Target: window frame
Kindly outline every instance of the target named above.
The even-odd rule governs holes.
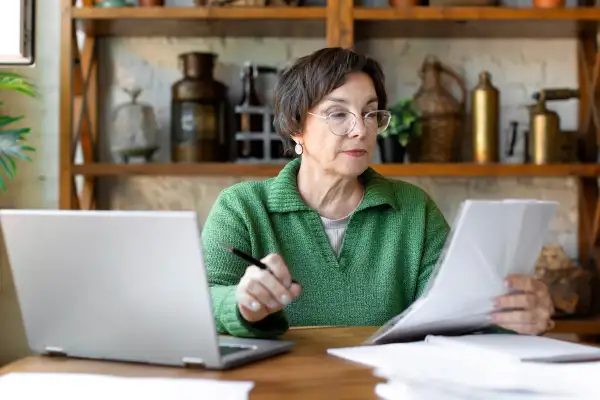
[[[4,54],[0,50],[0,66],[34,66],[35,62],[35,0],[0,0],[3,3],[12,3],[11,6],[18,5],[20,8],[20,21],[18,25],[18,46],[19,50],[17,54]],[[0,28],[0,40],[3,31]]]

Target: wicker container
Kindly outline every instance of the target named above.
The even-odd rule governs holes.
[[[462,131],[464,127],[465,109],[465,103],[467,96],[467,89],[464,80],[455,72],[443,64],[435,56],[427,56],[422,65],[420,73],[422,84],[414,97],[415,104],[421,117],[421,132],[419,154],[419,162],[443,163],[456,161],[457,146],[460,142]],[[460,88],[462,100],[458,100],[444,87],[441,81],[443,74],[450,76]]]

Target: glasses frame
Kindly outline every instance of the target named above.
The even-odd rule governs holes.
[[[348,129],[346,133],[340,135],[335,133],[331,127],[330,120],[331,116],[334,112],[330,113],[326,116],[315,114],[311,112],[306,112],[315,117],[320,118],[326,121],[331,133],[337,136],[343,137],[349,135],[354,129],[356,125],[358,118],[353,112],[349,111],[344,111],[351,114],[354,118],[352,126]],[[387,110],[375,110],[367,113],[362,118],[364,123],[365,118],[370,114],[381,112],[383,112],[387,114],[389,118],[385,128],[384,128],[377,132],[377,136],[378,135],[385,131],[389,126],[391,119],[391,112]]]

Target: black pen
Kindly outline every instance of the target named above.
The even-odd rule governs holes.
[[[261,269],[266,270],[273,274],[266,264],[234,247],[223,244],[221,244],[222,247],[231,253],[235,255],[249,263],[256,266]],[[292,280],[292,284],[293,283],[299,284],[296,280]]]

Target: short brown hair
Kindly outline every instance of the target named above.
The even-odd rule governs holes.
[[[276,131],[282,138],[287,150],[291,149],[294,143],[290,138],[302,129],[308,111],[322,100],[327,95],[344,84],[348,74],[355,72],[362,72],[371,77],[378,99],[378,109],[386,109],[387,103],[384,74],[379,63],[372,58],[356,53],[351,50],[338,47],[321,49],[309,55],[299,58],[281,74],[274,90],[274,126]]]

